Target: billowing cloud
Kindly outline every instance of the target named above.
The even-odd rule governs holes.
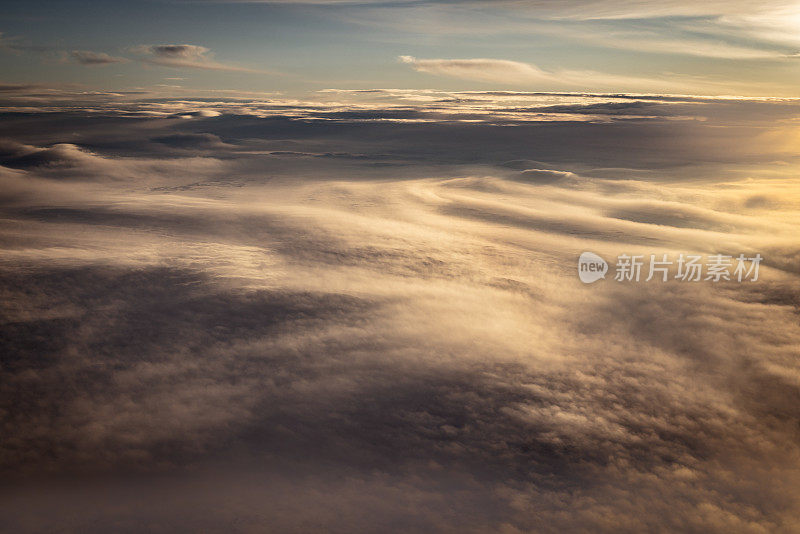
[[[88,532],[160,530],[174,532],[371,532],[389,529],[402,532],[792,532],[798,523],[798,365],[798,198],[794,144],[776,145],[793,127],[774,118],[797,113],[797,101],[620,94],[384,90],[324,92],[320,101],[143,98],[139,95],[51,102],[46,112],[28,111],[0,125],[0,249],[0,494],[0,520],[6,530]],[[613,262],[618,254],[759,253],[766,257],[758,283],[578,281],[574,262],[586,250]]]

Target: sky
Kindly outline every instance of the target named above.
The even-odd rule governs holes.
[[[800,95],[796,94],[796,6],[791,3],[605,0],[549,2],[214,2],[78,2],[0,1],[0,531],[20,533],[459,533],[794,533],[800,531],[800,188]],[[580,264],[586,252],[607,268],[590,281]],[[625,273],[626,257],[643,260],[640,279]],[[686,275],[684,260],[693,258],[704,269],[697,280]],[[737,277],[738,257],[750,271]]]
[[[293,96],[325,88],[502,89],[541,91],[661,92],[716,95],[797,96],[800,10],[795,2],[723,2],[584,0],[552,1],[341,1],[281,2],[193,0],[130,1],[4,1],[0,63],[6,83],[76,86],[89,90],[144,90],[167,94],[216,90],[280,92]]]

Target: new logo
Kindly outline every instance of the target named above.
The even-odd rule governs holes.
[[[583,252],[580,256],[578,262],[578,274],[580,279],[583,283],[590,284],[600,279],[604,279],[608,269],[608,265],[606,261],[595,253],[589,252]]]

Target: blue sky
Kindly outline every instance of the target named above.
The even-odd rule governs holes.
[[[3,2],[0,63],[3,83],[77,84],[89,90],[191,91],[217,89],[298,94],[326,88],[400,88],[552,90],[796,96],[798,62],[800,10],[793,2],[773,3],[768,7],[747,1],[695,4],[679,0],[659,4],[605,0],[509,2],[384,2],[377,0],[356,3],[319,0],[309,3],[285,2],[173,1],[11,1]],[[165,59],[155,47],[164,45],[192,45]],[[400,56],[412,56],[416,61],[399,61]],[[495,64],[471,60],[498,60]],[[88,57],[103,61],[79,61]]]

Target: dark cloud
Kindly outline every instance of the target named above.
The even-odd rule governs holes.
[[[256,72],[255,70],[233,65],[221,63],[215,60],[210,50],[202,46],[187,44],[165,44],[161,45],[144,45],[133,47],[131,51],[143,56],[143,61],[150,64],[176,68],[188,68],[223,71]]]
[[[129,61],[127,58],[112,56],[106,53],[101,53],[89,51],[73,50],[70,54],[71,59],[80,64],[88,66],[102,66],[119,63],[125,63]]]
[[[18,92],[29,91],[36,88],[36,85],[24,84],[7,84],[3,83],[5,84],[0,84],[0,92]]]
[[[216,135],[204,133],[188,133],[184,134],[174,134],[166,136],[154,138],[153,141],[172,147],[190,149],[202,149],[223,148],[227,145]]]

